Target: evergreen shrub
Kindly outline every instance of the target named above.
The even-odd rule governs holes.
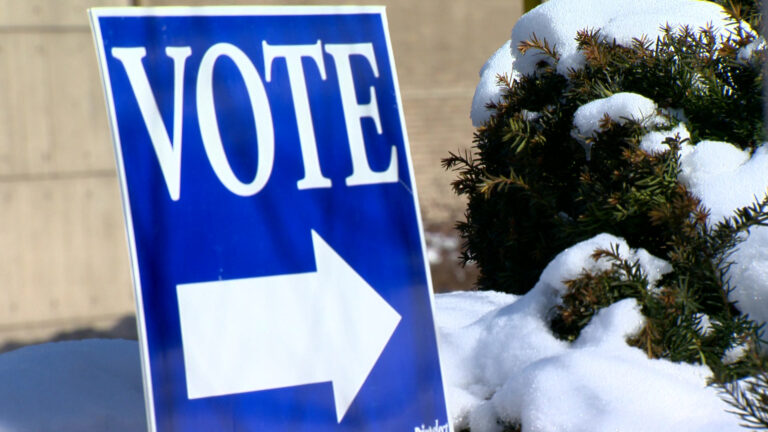
[[[499,75],[503,95],[499,103],[490,104],[491,118],[476,130],[473,151],[449,155],[443,166],[458,173],[452,188],[468,200],[465,219],[456,225],[463,239],[462,260],[475,262],[480,270],[479,288],[523,294],[532,289],[545,266],[562,250],[605,231],[624,238],[632,248],[644,248],[673,266],[652,291],[638,263],[624,261],[616,250],[595,250],[595,259],[607,258],[614,263],[612,269],[566,282],[569,291],[553,315],[552,330],[564,340],[574,340],[596,311],[626,297],[637,298],[647,319],[646,327],[631,343],[645,350],[650,357],[706,364],[713,370],[716,382],[728,382],[765,371],[768,363],[760,348],[762,328],[739,311],[728,298],[730,255],[752,226],[768,226],[768,199],[756,202],[722,222],[711,222],[708,209],[679,181],[681,146],[703,140],[726,141],[753,152],[764,140],[761,65],[767,53],[758,50],[746,57],[743,50],[756,39],[744,24],[759,28],[759,4],[752,1],[724,5],[736,22],[733,38],[720,40],[711,28],[666,28],[655,43],[639,36],[629,48],[602,37],[599,30],[583,30],[576,39],[586,60],[584,67],[564,74],[557,73],[558,50],[534,35],[518,47],[520,51],[537,50],[546,57],[535,73],[512,80]],[[574,133],[574,112],[584,104],[622,92],[635,93],[655,101],[665,122],[604,117],[596,134],[583,138]],[[640,141],[648,132],[673,129],[682,123],[690,133],[690,138],[673,135],[665,141],[670,151],[650,154],[640,149]],[[750,351],[735,361],[726,360],[728,351],[738,347]],[[729,390],[738,406],[739,388]],[[589,158],[584,146],[591,146]]]

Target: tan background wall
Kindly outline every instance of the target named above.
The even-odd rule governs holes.
[[[0,349],[9,341],[35,341],[81,327],[109,328],[134,311],[133,298],[119,192],[99,73],[86,13],[87,7],[140,5],[213,4],[213,0],[0,0],[0,276]],[[301,4],[314,3],[387,4],[387,11],[425,225],[431,229],[449,226],[462,215],[463,206],[450,190],[451,174],[441,170],[439,161],[450,152],[471,146],[472,130],[468,114],[479,67],[504,42],[521,11],[521,0],[417,0],[312,2],[306,1],[231,1],[227,4]]]

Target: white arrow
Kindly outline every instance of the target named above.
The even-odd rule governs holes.
[[[332,381],[337,421],[341,421],[391,337],[402,317],[316,233],[311,231],[317,272],[184,284],[177,287],[188,397],[191,399],[273,389]]]

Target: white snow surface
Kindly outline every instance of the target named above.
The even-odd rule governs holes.
[[[620,45],[631,46],[633,38],[644,36],[653,43],[663,33],[661,29],[666,24],[675,29],[685,25],[697,30],[711,24],[715,27],[717,36],[727,37],[733,30],[727,25],[732,22],[721,6],[710,2],[694,0],[651,0],[637,1],[571,0],[550,0],[537,7],[520,18],[512,30],[511,43],[516,60],[514,67],[521,74],[534,74],[538,61],[551,61],[538,50],[530,50],[524,55],[516,49],[520,43],[531,39],[534,33],[539,40],[546,40],[561,55],[556,70],[564,75],[570,69],[577,69],[584,66],[584,57],[578,50],[576,38],[578,32],[585,29],[600,30],[601,35],[608,40],[614,40]]]
[[[476,371],[472,379],[446,371],[449,405],[456,427],[470,426],[473,432],[502,431],[497,419],[510,422],[522,422],[524,432],[582,431],[587,432],[619,431],[719,432],[740,430],[737,417],[726,412],[728,406],[706,382],[711,373],[707,367],[649,359],[641,350],[626,345],[625,338],[634,334],[642,327],[643,319],[635,299],[626,299],[600,311],[583,331],[579,339],[570,345],[555,338],[547,327],[546,316],[527,313],[526,297],[539,295],[532,292],[503,308],[489,308],[486,316],[462,328],[440,329],[442,359],[462,360],[461,370]],[[437,317],[442,313],[441,304],[455,294],[437,296]],[[472,314],[477,312],[470,296],[463,300]],[[459,310],[453,310],[452,314],[462,316]]]
[[[731,257],[734,263],[730,270],[731,283],[736,289],[729,294],[729,299],[736,302],[737,308],[759,323],[768,323],[768,227],[752,228],[747,239],[739,245],[736,251]]]
[[[668,138],[677,138],[681,141],[690,139],[690,134],[684,123],[680,123],[669,131],[652,131],[648,133],[641,139],[640,148],[642,150],[649,154],[658,154],[669,150],[669,146],[663,142]],[[686,153],[693,147],[692,146],[684,144]],[[684,155],[681,148],[681,156]]]
[[[436,314],[449,404],[456,428],[470,426],[473,432],[495,432],[503,430],[497,421],[522,422],[524,432],[543,431],[726,431],[739,430],[738,418],[725,412],[728,407],[706,383],[711,373],[707,367],[673,363],[665,360],[651,360],[640,350],[627,345],[626,338],[635,334],[643,327],[644,319],[635,300],[626,299],[600,311],[572,345],[557,339],[548,328],[549,317],[565,290],[563,281],[577,277],[585,270],[596,272],[610,265],[604,259],[596,262],[590,258],[595,249],[617,247],[623,258],[638,262],[647,273],[652,286],[670,268],[668,263],[641,250],[630,249],[624,240],[606,233],[562,251],[546,268],[533,290],[521,297],[492,293],[451,293],[436,296]]]
[[[581,106],[575,111],[573,122],[574,127],[573,136],[581,142],[589,160],[592,143],[586,140],[602,129],[600,125],[603,118],[607,116],[616,123],[623,124],[630,120],[642,123],[647,126],[659,124],[663,124],[663,119],[657,115],[657,106],[654,101],[636,93],[620,92],[605,98],[594,100]]]
[[[711,211],[710,222],[716,223],[734,215],[737,209],[748,206],[765,198],[768,193],[768,143],[761,145],[752,154],[729,143],[712,141],[703,141],[687,149],[681,158],[681,172],[680,179],[702,202]],[[736,288],[729,295],[729,299],[736,302],[739,309],[758,322],[768,322],[768,227],[757,227],[751,229],[746,238],[737,248],[731,259],[734,263],[729,272],[731,284]]]
[[[633,120],[645,124],[654,124],[662,122],[656,114],[657,106],[654,101],[636,93],[622,92],[603,98],[594,100],[579,107],[574,114],[573,123],[579,135],[585,137],[591,136],[601,129],[600,124],[601,120],[607,115],[615,122],[623,124],[629,120]]]
[[[768,145],[764,144],[757,148],[751,156],[749,150],[742,150],[730,143],[713,141],[701,141],[686,155],[681,158],[681,169],[680,180],[710,209],[713,222],[717,222],[733,215],[734,210],[753,204],[755,201],[762,200],[768,192]]]
[[[489,102],[498,103],[501,98],[501,89],[498,85],[498,76],[507,75],[512,81],[518,77],[518,73],[513,70],[514,58],[512,54],[511,41],[506,41],[486,62],[479,73],[480,79],[474,94],[470,116],[472,123],[475,127],[479,127],[489,119],[492,112],[485,107]]]
[[[657,37],[662,35],[662,27],[669,25],[673,30],[685,25],[696,30],[713,24],[717,36],[724,38],[734,33],[734,23],[721,6],[710,2],[695,0],[646,0],[642,1],[568,0],[549,0],[522,16],[513,27],[510,40],[504,43],[489,59],[480,71],[480,78],[473,100],[470,115],[474,127],[482,125],[493,114],[486,109],[486,103],[499,101],[500,91],[497,85],[497,75],[506,74],[513,80],[522,75],[535,74],[537,62],[545,61],[551,64],[551,59],[538,50],[532,49],[523,54],[517,49],[520,43],[531,39],[535,35],[540,40],[546,40],[561,56],[556,70],[565,75],[569,69],[583,68],[584,57],[578,50],[576,39],[577,33],[582,30],[599,30],[607,40],[615,40],[619,45],[630,46],[633,39],[645,35],[648,40],[655,43]],[[758,45],[756,40],[755,45],[741,55],[746,59]],[[754,32],[745,23],[746,32]]]

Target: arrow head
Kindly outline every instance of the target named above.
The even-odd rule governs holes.
[[[325,294],[321,305],[332,322],[330,332],[333,360],[329,359],[337,418],[338,423],[342,420],[390,339],[401,319],[400,315],[313,230],[312,237],[319,281]]]

